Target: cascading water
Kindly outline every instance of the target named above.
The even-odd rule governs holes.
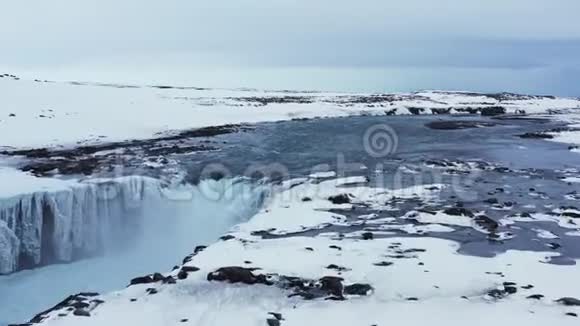
[[[203,180],[197,186],[187,185],[170,188],[162,187],[157,180],[139,177],[128,177],[106,181],[100,180],[79,186],[67,192],[36,194],[10,201],[22,203],[24,199],[29,200],[30,206],[20,204],[16,207],[3,203],[0,224],[0,261],[5,271],[11,272],[18,266],[23,267],[22,257],[26,257],[25,262],[35,262],[30,266],[44,266],[34,269],[24,270],[8,275],[0,276],[0,326],[12,322],[22,322],[71,294],[86,291],[104,292],[122,288],[134,277],[159,271],[167,272],[197,245],[213,242],[232,226],[249,218],[259,209],[267,192],[268,186],[260,186],[243,179]],[[46,210],[51,211],[50,223],[35,220],[34,216],[46,219]],[[26,222],[14,219],[19,214]],[[49,246],[50,250],[42,250],[43,246]],[[48,224],[51,229],[42,231]],[[50,253],[51,261],[44,255]],[[66,264],[52,264],[59,262],[70,262]]]
[[[110,245],[126,239],[125,235],[117,233],[140,225],[136,219],[140,214],[142,203],[158,197],[159,183],[154,179],[134,176],[108,180],[99,179],[71,184],[62,189],[22,194],[0,200],[0,274],[6,274],[20,270],[62,262],[69,262],[100,253]]]

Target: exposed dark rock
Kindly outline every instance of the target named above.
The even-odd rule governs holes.
[[[268,326],[280,326],[281,324],[279,320],[274,318],[270,318],[266,320]]]
[[[566,306],[580,306],[580,300],[572,297],[564,297],[557,300],[556,301],[556,302]]]
[[[494,116],[501,115],[506,113],[506,109],[504,107],[500,106],[492,106],[490,107],[485,107],[481,109],[481,115],[484,116]]]
[[[196,272],[200,270],[200,268],[193,266],[182,266],[181,270],[189,273],[194,272]]]
[[[369,294],[373,289],[369,284],[361,284],[357,283],[355,284],[349,285],[344,287],[344,293],[348,295],[356,295],[365,296]]]
[[[426,252],[426,249],[416,248],[410,248],[412,249],[406,249],[398,252],[405,254],[412,253]]]
[[[326,276],[322,278],[319,281],[321,285],[321,290],[325,291],[332,295],[339,297],[343,297],[343,285],[342,283],[343,279],[339,277],[331,276]]]
[[[225,235],[219,238],[221,239],[219,240],[226,241],[230,240],[235,239],[235,236],[229,235]]]
[[[487,295],[495,299],[499,299],[505,297],[506,295],[507,294],[503,291],[498,289],[494,289],[487,292]]]
[[[218,148],[193,140],[200,137],[207,137],[236,132],[247,129],[238,125],[225,125],[191,130],[152,139],[124,141],[62,149],[43,148],[20,150],[8,150],[0,151],[0,155],[15,156],[24,156],[31,160],[20,169],[38,176],[50,176],[57,173],[64,175],[90,175],[100,171],[105,171],[111,167],[120,164],[118,152],[123,152],[123,165],[130,166],[137,161],[143,163],[143,158],[187,153],[214,150]],[[109,154],[95,155],[95,153],[109,151]],[[39,117],[47,117],[43,115]]]
[[[130,281],[130,286],[132,285],[145,284],[153,283],[164,280],[164,276],[158,273],[157,273],[149,275],[138,277],[135,278]]]
[[[95,293],[88,292],[86,293],[81,293],[74,295],[69,296],[59,303],[53,307],[34,316],[29,322],[29,324],[36,324],[40,323],[52,312],[64,309],[75,312],[89,306],[87,302],[88,297],[93,297],[99,294]],[[78,306],[80,308],[74,308]]]
[[[266,237],[271,235],[271,231],[277,230],[274,228],[270,228],[272,229],[264,230],[259,230],[253,231],[252,230],[251,235],[254,236]]]
[[[328,200],[332,202],[334,204],[346,204],[351,202],[350,195],[348,194],[340,194],[338,195],[329,197]]]
[[[331,301],[344,301],[347,299],[343,296],[340,297],[336,296],[331,296],[333,295],[330,296],[325,298],[324,300]]]
[[[193,257],[207,248],[207,246],[203,245],[199,245],[194,248],[194,252],[183,259],[182,264],[185,264],[189,262],[193,259]]]
[[[161,274],[159,273],[154,273],[152,276],[153,282],[157,282],[162,281],[166,278]]]
[[[572,212],[563,212],[562,215],[563,216],[574,218],[576,218],[580,219],[580,214]]]
[[[168,276],[163,279],[163,284],[176,284],[176,281],[174,277],[172,276]]]
[[[303,197],[302,200],[302,202],[308,202],[312,201],[312,198],[308,197]]]
[[[517,290],[516,283],[510,282],[504,282],[503,287],[503,289],[493,289],[487,292],[487,295],[495,299],[501,299],[513,294],[517,293]]]
[[[536,139],[553,139],[554,137],[554,136],[549,134],[537,132],[529,132],[518,136],[521,138]]]
[[[90,313],[87,311],[83,309],[76,309],[73,311],[73,315],[77,316],[90,317]]]
[[[408,107],[407,109],[414,115],[418,115],[425,111],[425,109],[424,108],[412,107]]]
[[[246,102],[259,104],[261,106],[265,106],[269,104],[286,104],[290,103],[301,104],[309,104],[314,102],[315,98],[311,96],[296,96],[279,96],[259,97],[255,96],[247,97],[231,97],[226,99],[229,99]]]
[[[283,320],[283,317],[281,313],[273,312],[269,312],[268,314],[272,315],[275,319],[279,320]]]
[[[449,120],[447,121],[433,121],[426,124],[427,128],[438,130],[454,130],[475,128],[488,127],[492,127],[498,124],[484,121],[459,120]]]
[[[545,297],[543,296],[545,295],[537,294],[533,294],[535,295],[531,295],[526,297],[527,299],[540,300]]]
[[[346,271],[351,270],[345,267],[341,266],[340,266],[333,264],[331,264],[326,267],[328,269],[339,271],[339,272]]]
[[[209,281],[225,281],[231,283],[242,283],[251,285],[259,283],[262,284],[271,285],[272,283],[267,280],[265,275],[254,275],[253,272],[257,268],[248,268],[233,266],[231,267],[222,267],[215,271],[208,274],[207,279]]]
[[[150,288],[146,289],[147,294],[152,295],[157,294],[158,292],[158,290],[154,288]]]
[[[547,243],[546,246],[553,250],[556,250],[560,248],[561,246],[561,245],[557,243],[551,242],[552,243]]]
[[[178,272],[177,277],[179,280],[183,280],[187,278],[188,277],[188,273],[182,269]]]
[[[451,108],[431,108],[431,110],[432,114],[437,115],[445,114],[449,114],[451,110]]]
[[[70,304],[70,306],[74,308],[79,309],[87,308],[91,305],[87,302],[83,301],[77,301]]]
[[[381,261],[383,262],[374,263],[373,265],[377,266],[384,267],[390,266],[394,264],[393,262]]]
[[[480,215],[475,217],[474,220],[476,224],[490,232],[494,232],[498,229],[499,225],[496,221],[484,215]]]
[[[474,107],[462,107],[460,108],[453,108],[458,112],[473,114],[477,114],[480,113],[480,108]]]
[[[527,285],[520,287],[527,290],[533,289],[531,288],[534,288],[534,286],[530,284],[531,285]]]
[[[573,317],[578,317],[578,314],[571,312],[569,312],[564,315],[568,316]]]
[[[517,288],[513,286],[504,286],[504,289],[507,294],[513,294],[517,293]]]
[[[464,216],[473,217],[474,215],[471,211],[465,208],[461,207],[455,207],[451,208],[448,208],[444,210],[444,213],[449,215],[458,216]]]
[[[493,204],[498,204],[499,202],[497,198],[490,198],[483,201],[486,203]]]
[[[372,232],[365,232],[361,235],[363,240],[373,240],[374,238],[374,236]]]
[[[195,255],[196,254],[191,254],[187,256],[182,260],[182,264],[186,264],[186,263],[190,262]]]

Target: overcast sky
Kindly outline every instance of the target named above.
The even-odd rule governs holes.
[[[503,89],[526,92],[548,92],[566,95],[580,95],[580,1],[576,0],[420,0],[260,0],[154,0],[20,0],[2,3],[0,23],[0,68],[17,71],[37,71],[45,77],[66,76],[65,72],[73,70],[78,78],[149,78],[180,82],[223,82],[231,86],[250,86],[241,83],[284,86],[283,80],[296,89],[301,85],[320,88],[405,90],[427,88],[490,90]],[[115,67],[116,76],[104,74],[104,66]],[[207,78],[214,69],[219,70],[212,80]],[[198,70],[198,80],[191,75]],[[181,70],[182,76],[174,75]]]

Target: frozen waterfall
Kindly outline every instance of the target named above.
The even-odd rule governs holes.
[[[97,180],[72,184],[68,189],[21,194],[10,198],[0,199],[0,274],[7,274],[18,270],[36,267],[53,263],[68,262],[98,254],[111,242],[124,241],[121,237],[128,234],[122,230],[139,227],[141,223],[137,220],[144,200],[158,200],[160,192],[159,183],[154,179],[134,176],[108,180]]]

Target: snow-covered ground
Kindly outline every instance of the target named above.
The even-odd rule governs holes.
[[[525,112],[531,114],[565,109],[580,108],[580,100],[571,98],[535,97],[500,94],[487,95],[467,93],[429,91],[406,94],[363,94],[215,89],[160,86],[156,87],[32,81],[5,77],[0,79],[0,89],[2,93],[2,104],[0,108],[0,146],[20,148],[86,144],[134,139],[144,139],[179,130],[221,125],[320,117],[330,117],[369,114],[417,114],[477,112],[481,108],[501,106],[508,113]]]
[[[347,217],[335,212],[325,212],[329,208],[350,210],[351,205],[381,201],[387,198],[413,198],[428,202],[437,195],[440,185],[428,185],[401,190],[378,189],[366,186],[343,188],[341,180],[333,179],[319,183],[315,180],[306,181],[289,189],[279,189],[259,214],[249,221],[238,225],[221,241],[190,255],[178,269],[150,280],[142,279],[126,289],[101,296],[80,296],[37,318],[45,325],[118,325],[126,324],[157,325],[386,325],[394,323],[404,325],[514,325],[512,323],[574,325],[578,322],[574,315],[580,313],[580,301],[572,298],[580,293],[580,286],[574,280],[580,271],[580,265],[560,266],[546,263],[546,259],[556,253],[509,251],[492,258],[475,257],[456,254],[459,247],[455,242],[427,237],[419,238],[385,238],[378,232],[321,233],[314,236],[302,236],[293,232],[326,228],[330,224],[346,224]],[[347,192],[351,195],[349,203],[337,202],[333,198]],[[452,216],[445,216],[425,223],[447,223]],[[265,230],[277,237],[262,237]]]

